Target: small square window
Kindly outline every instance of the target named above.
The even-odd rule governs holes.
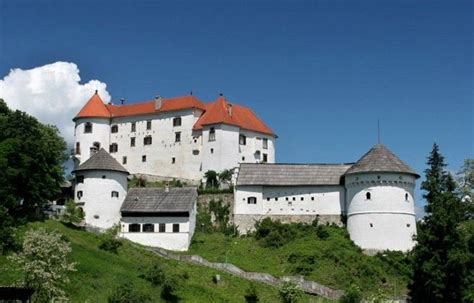
[[[175,117],[173,120],[173,127],[181,126],[181,117]]]
[[[247,202],[249,204],[257,204],[257,198],[255,197],[248,197]]]
[[[212,154],[214,153],[214,149],[212,147],[210,150],[211,155]]]
[[[113,125],[111,128],[111,133],[117,133],[118,131],[118,125]]]
[[[268,161],[268,157],[267,154],[263,153],[263,158],[262,162],[265,163],[269,162]]]
[[[181,132],[176,132],[175,135],[175,142],[180,142],[181,140]]]
[[[146,155],[142,155],[142,162],[146,162]]]
[[[311,197],[311,200],[314,201],[316,199],[313,197]]]
[[[173,224],[173,233],[179,233],[180,231],[180,224]]]
[[[369,227],[373,227],[373,223],[368,224],[371,226]]]
[[[278,201],[278,197],[273,198],[276,200],[274,201]]]
[[[270,201],[270,199],[271,198],[267,197],[267,201]]]
[[[172,164],[175,164],[176,163],[176,159],[174,156],[172,159]]]
[[[242,157],[242,161],[245,161],[245,157]]]
[[[136,138],[135,137],[131,137],[130,146],[132,147],[136,146],[135,145]]]
[[[109,152],[112,153],[118,152],[118,144],[116,143],[112,143],[109,147]]]
[[[166,232],[166,224],[164,223],[159,223],[159,232],[162,233]]]
[[[291,199],[294,201],[296,201],[296,198],[294,197]]]
[[[146,128],[147,130],[151,130],[152,126],[152,121],[150,120],[149,119],[146,123]]]
[[[122,164],[127,164],[127,158],[128,157],[124,156],[122,158]]]
[[[151,136],[147,136],[145,137],[144,138],[144,145],[151,145],[152,143],[152,138]]]
[[[115,191],[112,191],[111,193],[111,197],[114,198],[118,198],[119,196],[119,192]]]
[[[136,132],[136,124],[137,123],[133,122],[131,124],[131,132]]]
[[[239,136],[239,144],[242,145],[246,145],[246,136],[241,134]]]
[[[86,123],[85,124],[84,129],[84,133],[92,133],[92,123],[88,122]]]
[[[287,197],[284,199],[287,201],[289,201],[289,198]]]

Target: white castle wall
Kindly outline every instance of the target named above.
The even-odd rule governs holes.
[[[91,157],[90,148],[93,147],[94,142],[99,142],[101,147],[108,151],[109,145],[110,128],[109,119],[105,118],[80,118],[76,120],[75,129],[75,142],[80,142],[80,155],[76,155],[76,157],[79,161],[79,164],[81,164],[85,161]],[[84,133],[85,125],[88,121],[92,123],[92,133]]]
[[[360,248],[371,250],[393,250],[408,251],[416,244],[412,238],[416,233],[416,222],[413,195],[415,184],[415,176],[401,173],[365,173],[346,176],[345,182],[347,190],[347,227],[351,238]],[[368,191],[372,197],[369,201],[365,196]],[[404,198],[408,193],[408,201]]]
[[[76,184],[74,196],[76,204],[83,209],[85,216],[85,224],[102,229],[106,229],[111,227],[120,221],[120,208],[127,194],[127,174],[122,172],[108,171],[78,171],[75,176],[84,176],[84,182]],[[118,191],[119,197],[112,197],[112,191]],[[82,191],[83,197],[78,199],[78,191]]]
[[[123,217],[121,223],[121,232],[120,236],[128,239],[132,241],[146,246],[157,247],[161,247],[169,250],[182,251],[186,251],[189,247],[195,228],[195,217],[196,213],[195,208],[189,217]],[[128,232],[129,225],[134,223],[143,224],[154,224],[154,232]],[[159,232],[159,223],[166,223],[166,233]],[[172,231],[173,224],[177,224],[180,224],[180,232],[176,233]]]
[[[193,126],[197,119],[201,114],[200,110],[187,109],[187,110],[176,111],[159,113],[145,116],[140,116],[116,118],[112,120],[112,125],[118,125],[118,132],[110,134],[110,143],[118,143],[118,151],[110,154],[120,163],[132,174],[138,173],[179,178],[194,179],[200,179],[202,175],[201,168],[200,142],[201,144],[200,134],[192,131]],[[144,139],[147,135],[152,137],[152,145],[144,145]],[[181,126],[173,126],[173,119],[177,117],[181,117]],[[176,132],[180,132],[181,136],[180,142],[175,142],[175,136]],[[146,130],[147,120],[151,120],[152,126],[150,130]],[[131,128],[132,122],[136,122],[136,131],[132,133]],[[131,137],[135,137],[135,147],[131,146]],[[142,162],[142,156],[146,156],[146,162]],[[123,157],[127,157],[125,165]],[[173,164],[173,157],[175,161]]]

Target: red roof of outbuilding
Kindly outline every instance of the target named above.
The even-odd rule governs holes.
[[[194,126],[194,129],[202,129],[203,125],[208,125],[222,123],[237,126],[241,128],[271,135],[275,135],[271,129],[267,126],[257,117],[253,111],[246,107],[234,104],[230,104],[221,96],[213,103],[207,104],[206,110],[198,120]]]
[[[110,118],[110,113],[108,109],[106,107],[104,103],[98,94],[97,90],[95,93],[88,101],[75,117],[74,120],[79,118],[92,117],[99,117]]]
[[[221,123],[238,126],[238,127],[275,136],[271,129],[262,122],[249,108],[234,104],[230,104],[221,96],[213,103],[204,104],[193,96],[187,96],[163,99],[160,110],[155,110],[155,100],[138,103],[124,105],[104,104],[97,92],[96,92],[80,111],[73,120],[80,118],[102,117],[109,118],[122,117],[149,114],[160,112],[197,108],[203,110],[204,112],[194,125],[194,129],[200,130],[205,125],[217,124]]]

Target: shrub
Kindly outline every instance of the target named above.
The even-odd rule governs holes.
[[[290,272],[301,275],[308,276],[313,270],[316,263],[316,257],[312,255],[304,255],[300,253],[294,253],[290,254],[287,260],[292,265],[290,268]]]
[[[163,284],[166,278],[165,274],[164,269],[160,263],[156,263],[144,271],[146,272],[139,277],[143,278],[148,281],[154,286],[158,286]]]
[[[65,205],[65,211],[63,215],[61,217],[61,221],[68,223],[77,224],[83,221],[84,219],[84,212],[79,208],[78,208],[73,200],[68,200]]]
[[[362,293],[359,287],[355,286],[356,285],[351,285],[345,292],[345,294],[341,297],[340,302],[343,303],[358,303],[362,301]]]
[[[290,281],[287,281],[282,284],[279,288],[279,294],[284,303],[293,303],[298,302],[299,298],[300,300],[303,295],[303,292],[301,288],[294,282]]]
[[[116,237],[117,234],[119,229],[119,225],[114,225],[114,226],[106,230],[106,232],[102,235],[101,236],[101,241],[99,245],[99,249],[111,252],[116,254],[118,253],[118,249],[121,245],[122,247],[122,242],[118,239]]]
[[[246,302],[249,303],[254,303],[259,301],[257,289],[253,283],[250,283],[248,287],[244,296]]]
[[[178,300],[177,291],[180,289],[181,285],[181,281],[179,277],[173,274],[167,276],[163,284],[163,288],[161,293],[161,297],[168,302],[171,301],[176,301]]]
[[[108,303],[136,303],[151,302],[151,298],[147,295],[140,292],[134,289],[130,284],[131,283],[124,282],[116,288],[108,298]]]
[[[330,235],[328,231],[325,226],[319,225],[316,228],[316,234],[319,239],[324,240],[328,238],[329,238]]]
[[[277,248],[283,246],[294,238],[298,232],[298,228],[304,225],[296,224],[283,224],[279,221],[273,221],[269,218],[265,218],[257,223],[256,221],[255,228],[255,238],[265,247],[270,247]]]

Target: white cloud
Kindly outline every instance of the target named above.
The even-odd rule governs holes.
[[[74,125],[72,119],[97,89],[104,102],[109,102],[111,98],[110,94],[106,91],[106,84],[97,80],[92,80],[81,85],[80,81],[79,70],[76,64],[68,62],[56,62],[27,70],[17,69],[12,69],[9,74],[0,80],[0,95],[11,109],[18,109],[26,112],[35,117],[43,123],[56,125],[70,147],[73,143]]]

